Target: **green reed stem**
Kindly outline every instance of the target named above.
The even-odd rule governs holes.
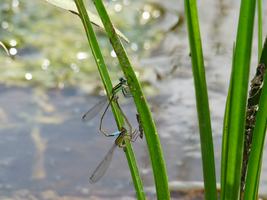
[[[146,139],[153,170],[157,194],[157,198],[160,200],[166,200],[170,199],[170,194],[168,188],[168,180],[166,170],[165,162],[164,160],[160,142],[154,122],[151,113],[139,82],[122,44],[119,38],[115,33],[114,28],[105,8],[103,4],[102,0],[93,0],[94,3],[101,19],[103,23],[111,43],[116,53],[121,67],[124,74],[126,78],[136,106],[138,112],[140,116],[140,118],[144,131]]]
[[[206,82],[204,65],[202,49],[201,39],[198,20],[197,5],[196,0],[184,0],[186,16],[188,31],[189,39],[192,62],[192,66],[194,81],[198,116],[200,136],[202,157],[203,173],[204,177],[205,195],[206,200],[217,200],[216,179],[215,169],[214,152],[213,145],[211,124],[207,89]]]
[[[226,101],[225,113],[224,117],[223,128],[222,149],[221,164],[221,190],[223,191],[225,187],[226,178],[226,174],[228,153],[228,148],[229,134],[229,124],[231,123],[229,120],[230,101],[231,97],[229,96],[232,95],[232,74],[231,72],[230,82],[228,90],[229,91],[228,94]],[[232,63],[232,67],[233,67],[235,51],[235,42],[233,45]]]
[[[93,29],[88,15],[85,8],[84,4],[82,0],[75,0],[76,5],[78,9],[81,20],[85,29],[89,44],[96,62],[102,81],[108,96],[111,97],[112,93],[112,85],[110,77],[105,63],[97,41],[96,36]],[[145,196],[141,179],[139,174],[137,165],[135,157],[130,143],[126,139],[126,145],[125,152],[132,177],[133,182],[135,187],[136,193],[138,200],[144,200]],[[111,107],[112,105],[112,110],[119,130],[121,130],[122,126],[124,125],[123,118],[118,108],[114,102],[112,102]]]
[[[251,150],[249,158],[247,172],[247,176],[245,184],[245,187],[244,200],[257,200],[258,198],[258,190],[260,178],[261,169],[262,161],[262,157],[263,151],[267,125],[267,71],[265,67],[265,73],[264,82],[263,86],[261,90],[261,95],[260,97],[258,110],[256,116],[256,123],[254,128],[253,135]],[[265,42],[260,61],[260,63],[263,63],[266,68],[267,64],[267,40],[265,40]]]
[[[229,102],[229,112],[224,113],[229,115],[224,117],[229,120],[228,135],[229,136],[223,135],[224,139],[227,139],[226,143],[228,148],[226,152],[222,151],[222,156],[225,162],[226,161],[225,165],[223,185],[221,195],[221,199],[226,200],[234,200],[239,199],[241,173],[241,169],[243,153],[244,132],[245,128],[246,107],[250,62],[253,30],[253,26],[256,0],[242,0],[241,4],[238,28],[235,51],[231,79],[232,88],[228,92]]]
[[[262,50],[262,25],[263,27],[262,19],[262,0],[257,0],[257,6],[258,22],[258,61],[260,61],[261,54]]]

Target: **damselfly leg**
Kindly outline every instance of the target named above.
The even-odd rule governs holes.
[[[131,134],[131,142],[135,142],[139,136],[142,140],[143,138],[144,133],[141,121],[139,114],[136,114],[136,118],[138,123],[138,128],[135,129]]]
[[[122,92],[125,97],[130,97],[131,95],[129,90],[127,89],[128,87],[126,79],[122,78],[120,78],[119,81],[120,81],[117,85],[113,87],[112,91],[112,95],[111,95],[110,99],[109,99],[106,97],[105,97],[102,99],[94,106],[90,109],[82,116],[82,120],[87,121],[88,121],[94,118],[101,110],[108,101],[109,100],[108,107],[110,105],[110,101],[112,101],[116,94],[121,90],[124,92]]]
[[[131,97],[132,96],[129,90],[126,79],[122,78],[120,78],[119,81],[119,83],[113,87],[112,91],[112,95],[109,100],[107,97],[102,99],[94,106],[82,116],[82,120],[84,121],[88,121],[92,119],[103,109],[105,105],[107,105],[104,110],[103,114],[101,116],[100,122],[100,126],[99,130],[106,136],[108,137],[114,135],[106,133],[102,128],[103,119],[107,111],[110,106],[112,101],[118,102],[117,101],[118,98],[116,94],[120,91],[122,91],[123,96],[127,98]],[[125,119],[125,120],[129,121],[126,119]],[[117,104],[118,106],[118,103]]]
[[[118,98],[116,96],[113,101],[115,102],[120,112],[123,117],[124,120],[127,127],[128,132],[132,135],[135,136],[136,132],[137,131],[133,131],[132,126],[129,121],[127,117],[121,108],[118,102]],[[104,111],[101,117],[99,127],[99,131],[105,135],[106,136],[113,136],[109,134],[103,129],[102,124],[103,126],[103,120],[106,112],[108,108],[108,106]]]

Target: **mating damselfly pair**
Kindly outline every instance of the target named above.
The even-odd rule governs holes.
[[[132,126],[129,121],[125,114],[121,108],[118,102],[118,98],[117,93],[122,91],[123,97],[128,98],[132,97],[126,79],[120,78],[118,84],[113,87],[112,92],[110,98],[106,97],[101,100],[81,117],[83,121],[87,121],[92,119],[106,106],[100,118],[99,131],[107,137],[117,136],[114,143],[107,153],[104,158],[95,169],[90,177],[90,182],[93,183],[97,182],[105,173],[109,166],[111,162],[113,155],[114,151],[116,147],[125,148],[125,140],[129,141],[134,142],[138,137],[143,138],[143,129],[141,123],[140,118],[138,114],[136,114],[137,121],[139,125],[139,127],[133,130]],[[103,128],[103,120],[106,113],[112,102],[115,102],[128,128],[122,127],[121,130],[111,133],[107,133]]]

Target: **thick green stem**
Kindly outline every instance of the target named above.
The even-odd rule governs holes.
[[[260,60],[260,58],[262,50],[262,25],[263,27],[262,20],[262,0],[257,0],[257,9],[258,13],[257,11],[258,17],[258,60]]]
[[[229,120],[228,135],[223,136],[228,141],[225,141],[227,148],[227,152],[222,152],[225,161],[227,161],[224,166],[225,167],[223,181],[224,184],[222,188],[221,197],[224,200],[239,200],[239,196],[241,175],[241,169],[243,153],[244,132],[245,128],[246,104],[247,98],[248,82],[250,66],[251,51],[253,30],[256,0],[242,0],[240,10],[238,29],[236,43],[235,52],[231,77],[231,88],[228,92],[229,98],[227,102],[229,111],[224,118]]]
[[[258,110],[256,116],[256,121],[253,133],[252,143],[251,147],[251,151],[249,157],[247,172],[247,176],[245,184],[244,200],[258,200],[258,191],[260,179],[262,160],[263,151],[267,125],[267,69],[267,40],[266,38],[263,50],[261,55],[260,64],[265,66],[264,74],[265,72],[264,79],[264,83],[261,89],[261,97],[260,95]]]

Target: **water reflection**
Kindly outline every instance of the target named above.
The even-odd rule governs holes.
[[[17,53],[18,52],[16,48],[13,47],[9,49],[9,53],[11,56],[15,56]]]
[[[5,21],[2,21],[1,26],[3,29],[8,29],[9,25],[9,23]]]
[[[45,162],[44,158],[45,152],[47,145],[46,146],[47,142],[41,137],[40,131],[38,127],[34,127],[32,131],[31,132],[31,138],[35,147],[35,154],[33,168],[32,175],[32,179],[35,180],[40,180],[45,178],[46,176],[45,166]]]

